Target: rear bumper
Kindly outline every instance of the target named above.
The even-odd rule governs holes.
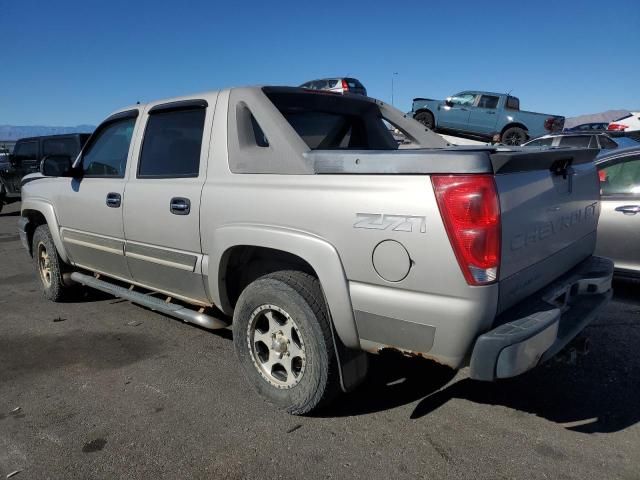
[[[495,328],[477,338],[472,354],[470,365],[470,376],[474,379],[488,381],[516,376],[531,369],[555,355],[584,329],[606,305],[612,296],[611,282],[614,270],[613,261],[600,257],[590,257],[553,283],[502,314],[496,319]]]

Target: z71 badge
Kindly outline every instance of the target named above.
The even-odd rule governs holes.
[[[416,216],[389,214],[356,213],[356,221],[352,228],[372,229],[379,230],[389,230],[407,232],[418,231],[421,233],[426,233],[426,217],[422,216]]]

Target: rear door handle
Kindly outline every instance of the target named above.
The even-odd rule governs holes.
[[[495,115],[497,113],[494,111],[486,111],[486,113],[491,115]]]
[[[615,208],[615,211],[621,212],[626,215],[634,215],[640,212],[640,205],[624,205],[626,206],[622,206]]]
[[[115,208],[119,208],[121,205],[121,196],[119,193],[111,192],[107,194],[106,199],[106,204],[108,207]]]
[[[189,215],[190,211],[191,204],[189,198],[177,197],[173,197],[170,202],[170,213],[177,215]]]

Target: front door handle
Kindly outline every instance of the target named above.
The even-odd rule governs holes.
[[[189,215],[190,211],[191,204],[189,198],[177,197],[173,197],[170,202],[170,213],[177,215]]]
[[[621,212],[626,215],[634,215],[640,212],[640,205],[624,205],[626,206],[622,206],[615,208],[615,211]]]
[[[108,207],[115,208],[119,208],[121,205],[121,196],[119,193],[111,192],[107,194],[106,199],[106,204]]]

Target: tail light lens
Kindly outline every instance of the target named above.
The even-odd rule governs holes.
[[[343,92],[347,92],[349,91],[349,87],[347,82],[345,81],[347,80],[342,79],[341,83],[343,91]]]
[[[564,123],[560,118],[554,117],[550,117],[545,120],[544,124],[544,128],[548,131],[553,131],[560,130],[562,127]]]
[[[612,131],[624,131],[628,126],[623,124],[613,123],[608,125],[607,130]]]
[[[494,178],[490,175],[459,175],[441,176],[435,175],[431,177],[441,215],[450,241],[461,269],[468,284],[473,285],[485,285],[497,281],[500,259],[501,236],[499,203]]]

